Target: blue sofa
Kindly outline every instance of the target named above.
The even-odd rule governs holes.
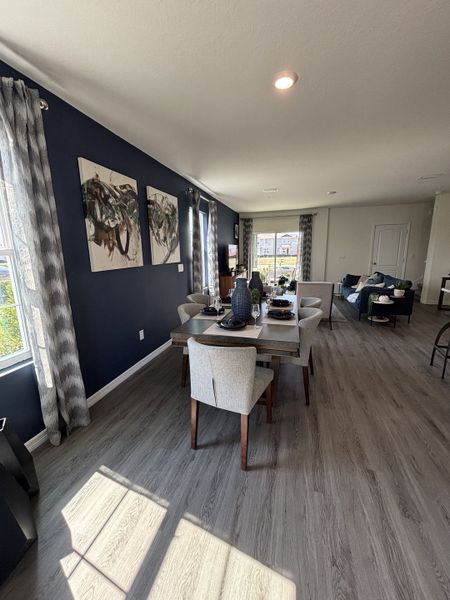
[[[390,296],[394,294],[394,288],[389,289],[389,286],[393,285],[400,279],[378,272],[376,272],[368,282],[375,284],[384,283],[385,287],[374,287],[374,285],[367,285],[359,292],[359,296],[354,303],[350,302],[348,304],[358,311],[360,320],[362,314],[368,313],[368,299],[371,293],[376,293]],[[408,323],[410,322],[410,318],[413,310],[414,292],[411,288],[413,283],[408,280],[401,280],[405,285],[405,294],[403,299],[396,303],[395,310],[396,314],[408,316]],[[347,274],[342,280],[341,291],[341,295],[346,301],[351,294],[355,293],[355,290],[352,286],[356,285],[360,279],[360,275]]]

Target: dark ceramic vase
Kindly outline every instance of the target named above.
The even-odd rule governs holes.
[[[254,271],[253,270],[251,279],[249,283],[249,288],[252,289],[256,289],[259,291],[260,295],[260,299],[262,299],[263,295],[263,284],[258,271]]]
[[[235,317],[245,322],[249,321],[251,317],[252,303],[251,293],[247,285],[247,278],[236,278],[236,286],[232,296],[232,310]]]

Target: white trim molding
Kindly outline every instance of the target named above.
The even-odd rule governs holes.
[[[170,339],[164,343],[125,371],[92,395],[87,400],[88,406],[91,407],[129,378],[157,357],[172,345],[172,340]],[[45,429],[25,443],[26,447],[31,453],[47,441],[48,437]]]

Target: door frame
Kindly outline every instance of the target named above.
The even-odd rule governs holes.
[[[371,243],[370,247],[369,262],[369,267],[368,272],[370,275],[373,274],[373,255],[375,236],[376,226],[406,226],[407,229],[406,234],[404,250],[402,264],[402,269],[400,278],[404,278],[405,274],[408,252],[410,232],[411,226],[411,222],[407,222],[405,223],[376,223],[372,225]]]

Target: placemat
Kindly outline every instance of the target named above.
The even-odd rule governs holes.
[[[216,321],[218,316],[214,315],[208,315],[201,313],[199,313],[192,318],[197,319],[201,319],[212,320]],[[224,312],[221,316],[220,314],[220,319],[224,318],[224,317],[232,311],[224,309],[226,310]]]
[[[279,325],[298,326],[298,319],[295,317],[289,320],[276,319],[268,316],[267,311],[267,305],[265,305],[261,319],[261,323],[268,325]],[[292,309],[291,312],[295,312]],[[276,309],[276,307],[273,308]]]
[[[256,328],[252,325],[248,325],[244,328],[237,330],[228,330],[220,327],[215,323],[203,332],[203,335],[216,335],[236,337],[254,338],[255,339],[260,335],[262,327],[258,326]]]

